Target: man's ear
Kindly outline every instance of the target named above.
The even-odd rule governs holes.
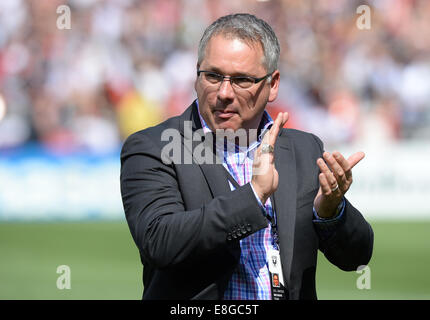
[[[279,90],[280,74],[279,70],[277,70],[273,73],[272,74],[270,84],[270,91],[269,95],[268,102],[272,102],[277,98],[278,90]]]

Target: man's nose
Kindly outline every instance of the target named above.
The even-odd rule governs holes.
[[[233,100],[234,98],[234,90],[231,84],[230,79],[231,78],[224,78],[220,85],[219,89],[218,90],[218,98],[221,100]]]

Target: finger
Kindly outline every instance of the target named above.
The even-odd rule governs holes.
[[[279,132],[280,126],[282,122],[282,113],[278,113],[278,114],[270,130],[269,131],[269,142],[272,146],[275,144],[273,144],[276,140],[277,135]]]
[[[331,190],[332,190],[330,185],[327,179],[325,174],[324,173],[320,173],[319,175],[319,179],[321,190],[324,195],[328,196],[331,194]]]
[[[287,122],[289,119],[289,114],[288,112],[284,112],[283,115],[282,127],[284,127]]]
[[[261,144],[257,149],[254,158],[253,163],[253,167],[252,172],[253,176],[258,175],[263,175],[269,172],[271,165],[273,162],[273,155],[266,153],[263,154],[261,151]]]
[[[259,167],[258,172],[260,173],[258,174],[263,174],[267,173],[269,168],[270,168],[270,165],[274,163],[274,154],[272,153],[264,153],[262,152],[262,148],[263,144],[270,144],[270,130],[264,134],[262,141],[258,147],[256,151],[256,155],[255,156],[254,161],[256,161],[256,166],[254,167]]]
[[[334,157],[328,152],[324,152],[323,156],[326,161],[329,165],[338,182],[342,187],[346,187],[347,180],[346,177],[344,170]]]
[[[336,160],[340,166],[341,166],[345,173],[346,179],[349,181],[352,177],[351,167],[349,163],[343,156],[340,152],[336,151],[332,154]]]
[[[271,128],[269,131],[265,132],[261,141],[261,143],[259,147],[260,148],[262,147],[260,146],[264,143],[269,143],[270,132]]]
[[[261,149],[263,144],[269,144],[274,147],[276,140],[280,130],[288,120],[288,114],[287,112],[283,113],[282,112],[277,115],[277,117],[274,123],[270,129],[263,137],[262,142],[258,148],[257,149],[257,157],[260,161],[260,159],[265,159],[262,161],[267,161],[268,163],[273,164],[274,162],[274,153],[268,153],[262,154]]]
[[[365,157],[365,153],[360,151],[352,155],[348,158],[348,161],[350,165],[350,169],[351,169],[359,162]]]
[[[274,135],[272,134],[278,129],[280,124],[282,120],[282,113],[278,113],[278,114],[273,123],[270,129],[264,134],[262,142],[266,143],[270,143],[271,142],[270,137]]]
[[[338,184],[336,179],[334,175],[327,165],[326,164],[323,159],[319,158],[317,161],[317,165],[318,165],[322,173],[325,175],[328,182],[330,186],[330,190],[331,190],[336,187],[337,183]]]
[[[280,112],[277,116],[277,117],[270,131],[270,135],[269,139],[270,139],[269,143],[273,146],[275,145],[275,143],[280,131],[288,120],[289,116],[290,115],[286,112]]]

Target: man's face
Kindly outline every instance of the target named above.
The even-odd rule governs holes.
[[[231,129],[236,130],[240,128],[248,129],[257,128],[261,120],[262,114],[267,103],[275,100],[278,91],[279,81],[279,71],[276,70],[272,75],[272,81],[264,80],[253,85],[247,89],[232,87],[231,83],[226,79],[220,84],[213,85],[206,82],[202,73],[196,80],[195,87],[199,103],[199,111],[213,132],[217,129]],[[205,56],[198,70],[212,71],[225,76],[250,76],[258,78],[265,76],[268,72],[263,64],[264,53],[260,43],[250,44],[238,39],[227,38],[222,35],[216,35],[211,38],[207,44]]]

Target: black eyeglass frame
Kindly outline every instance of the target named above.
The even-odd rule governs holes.
[[[254,82],[253,83],[249,88],[253,85],[260,82],[265,79],[272,75],[273,72],[271,72],[260,78],[258,78],[250,76],[228,76],[222,75],[212,71],[202,70],[197,70],[197,76],[199,77],[202,72],[205,73],[209,73],[222,77],[222,79],[220,82],[220,84],[227,78],[232,86],[233,84],[234,79],[241,79],[245,78],[250,80]],[[242,87],[241,87],[238,85],[241,89],[246,89]]]

